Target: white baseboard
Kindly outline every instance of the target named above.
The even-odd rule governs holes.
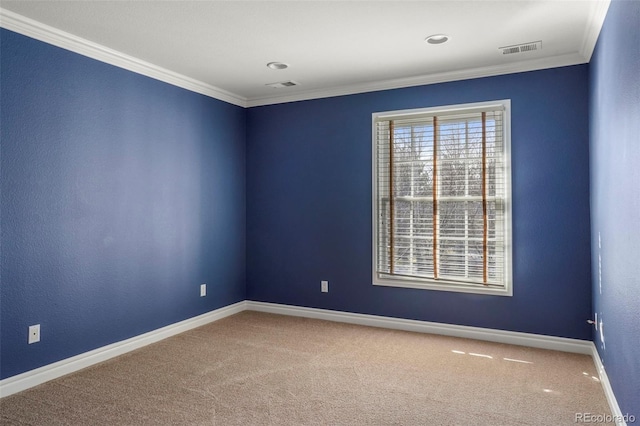
[[[170,337],[215,321],[242,311],[246,310],[246,301],[241,301],[189,319],[146,333],[59,361],[0,381],[0,397],[4,397],[30,388],[67,374],[72,373],[112,358]]]
[[[592,342],[583,340],[492,329],[404,319],[321,309],[251,301],[247,301],[246,309],[263,312],[278,314],[311,318],[377,327],[443,335],[517,345],[591,355],[592,351]]]
[[[595,345],[592,341],[591,343],[592,355],[599,377],[602,386],[613,416],[614,416],[616,426],[627,426],[626,422],[616,399],[612,388],[599,354]]]
[[[421,321],[329,310],[261,302],[246,301],[246,309],[255,311],[285,315],[311,318],[369,326],[473,339],[575,353],[583,354],[591,356],[598,372],[601,384],[617,426],[627,426],[596,348],[593,342],[582,340],[526,333]]]
[[[107,360],[167,338],[246,310],[318,319],[376,327],[450,336],[583,354],[592,356],[595,365],[608,402],[617,426],[626,426],[621,412],[595,345],[590,341],[526,333],[456,325],[363,314],[252,301],[242,301],[237,303],[116,343],[112,344],[17,375],[0,381],[0,397],[4,397],[27,389]]]

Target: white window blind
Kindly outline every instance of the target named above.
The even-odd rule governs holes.
[[[511,291],[510,190],[510,170],[508,124],[508,100],[493,103],[477,104],[374,115],[374,283],[381,284],[423,286],[441,286],[445,289],[458,289],[462,291],[501,292]]]

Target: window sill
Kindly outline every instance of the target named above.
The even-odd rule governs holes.
[[[373,285],[378,286],[408,288],[430,290],[468,293],[499,296],[513,296],[512,286],[507,286],[507,288],[492,288],[482,287],[475,285],[466,285],[445,280],[441,280],[431,283],[427,281],[418,281],[398,279],[393,280],[381,278],[374,278]]]

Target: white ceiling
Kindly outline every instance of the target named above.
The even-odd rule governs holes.
[[[2,1],[0,22],[3,27],[166,81],[243,106],[249,106],[431,83],[584,63],[589,61],[609,4],[609,0],[527,1],[250,1]],[[542,50],[503,56],[499,47],[530,42],[542,40]],[[431,45],[424,42],[426,36],[445,32],[451,40],[443,45]],[[265,84],[294,79],[300,86],[274,89]],[[287,70],[272,70],[265,66],[271,60],[290,64]]]

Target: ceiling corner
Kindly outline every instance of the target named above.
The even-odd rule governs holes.
[[[583,37],[581,48],[579,53],[583,56],[586,62],[590,62],[594,50],[608,10],[611,0],[596,0],[593,5],[593,7],[588,20]]]
[[[0,8],[0,27],[17,33],[96,60],[106,63],[179,87],[217,99],[244,108],[248,108],[248,100],[244,97],[172,71],[104,46],[76,36],[2,8]]]

